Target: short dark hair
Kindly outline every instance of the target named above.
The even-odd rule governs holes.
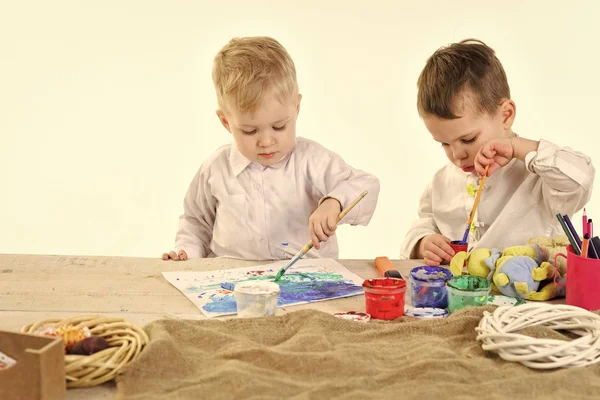
[[[462,95],[471,94],[473,103],[477,112],[482,113],[494,114],[503,100],[510,99],[510,90],[505,71],[494,50],[481,41],[474,39],[467,39],[439,49],[429,57],[418,79],[418,93],[417,106],[420,116],[431,115],[444,119],[455,119],[460,117],[457,113],[457,99]]]

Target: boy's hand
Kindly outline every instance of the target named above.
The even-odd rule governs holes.
[[[449,263],[452,258],[455,254],[455,252],[449,244],[451,240],[444,236],[439,234],[432,234],[427,236],[426,236],[420,240],[419,249],[419,253],[427,265],[432,266],[438,266],[442,263]]]
[[[512,160],[515,155],[515,151],[512,139],[506,138],[499,139],[493,139],[484,144],[479,150],[474,160],[475,171],[481,176],[486,175],[485,168],[489,165],[487,176],[491,176],[494,172],[508,164]]]
[[[337,227],[337,219],[341,211],[341,205],[339,201],[333,198],[329,198],[324,200],[314,213],[309,217],[309,228],[314,248],[319,249],[320,247],[320,242],[326,242],[330,236],[334,235]]]
[[[180,261],[178,260],[184,261],[188,258],[186,253],[184,250],[180,250],[178,255],[176,252],[172,251],[168,253],[163,253],[162,258],[164,260],[168,260],[170,259]]]

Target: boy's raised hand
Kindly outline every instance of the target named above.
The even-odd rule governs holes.
[[[508,138],[501,138],[497,139],[493,139],[485,143],[479,150],[474,160],[475,171],[482,177],[486,174],[485,169],[489,164],[487,175],[491,176],[494,172],[508,164],[513,159],[515,152],[512,140]]]
[[[320,242],[326,242],[330,236],[333,236],[337,227],[337,220],[342,208],[340,202],[337,200],[332,198],[328,198],[321,203],[321,204],[309,218],[309,228],[314,248],[319,249],[320,247]]]
[[[175,260],[180,261],[178,260],[184,261],[188,259],[187,254],[184,250],[180,250],[178,255],[175,251],[172,251],[168,253],[163,253],[162,258],[164,260]]]
[[[451,246],[448,244],[452,241],[445,236],[438,234],[431,234],[421,239],[419,246],[419,254],[424,260],[427,265],[432,266],[438,266],[442,263],[446,262],[449,263],[455,253]]]

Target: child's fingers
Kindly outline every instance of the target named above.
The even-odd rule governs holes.
[[[183,250],[182,249],[179,253],[178,258],[179,256],[179,260],[183,260],[183,261],[187,260],[187,255],[185,251]]]
[[[455,253],[448,243],[444,241],[444,238],[440,236],[441,237],[436,237],[429,248],[430,251],[438,257],[440,262],[446,261],[450,261]]]
[[[179,258],[176,252],[175,251],[171,251],[169,254],[169,257],[174,260],[179,260]]]
[[[313,247],[318,250],[320,247],[320,243],[318,238],[315,232],[315,223],[311,221],[310,226],[311,239],[313,244]]]
[[[481,154],[488,159],[492,159],[496,154],[496,151],[494,147],[490,146],[484,146],[481,150]]]
[[[430,254],[429,258],[435,261],[441,262],[447,258],[447,255],[444,250],[436,245],[432,245],[429,249]]]
[[[440,264],[441,259],[434,254],[429,251],[425,251],[424,258],[425,263],[430,266],[439,266]]]
[[[484,154],[480,154],[476,160],[476,164],[477,163],[481,164],[483,167],[493,164],[495,162],[494,158],[488,158],[483,155]]]
[[[327,240],[329,236],[324,232],[322,224],[318,222],[315,222],[314,226],[315,230],[315,233],[319,240],[319,241],[323,242],[327,241]]]
[[[483,165],[477,162],[475,162],[475,170],[479,176],[483,176],[486,173],[485,168]]]
[[[336,218],[334,217],[329,216],[325,222],[322,226],[323,231],[328,237],[334,235],[337,226],[336,222]]]
[[[449,261],[455,254],[454,250],[452,248],[449,244],[450,243],[443,240],[438,245],[438,246],[443,253],[442,258],[447,260]]]
[[[169,260],[169,254],[167,253],[163,253],[162,255],[162,259],[165,260]]]

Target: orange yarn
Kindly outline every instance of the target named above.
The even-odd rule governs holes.
[[[71,325],[67,325],[59,327],[55,331],[56,335],[62,338],[67,349],[73,346],[87,337],[86,332],[82,328],[78,328]]]

